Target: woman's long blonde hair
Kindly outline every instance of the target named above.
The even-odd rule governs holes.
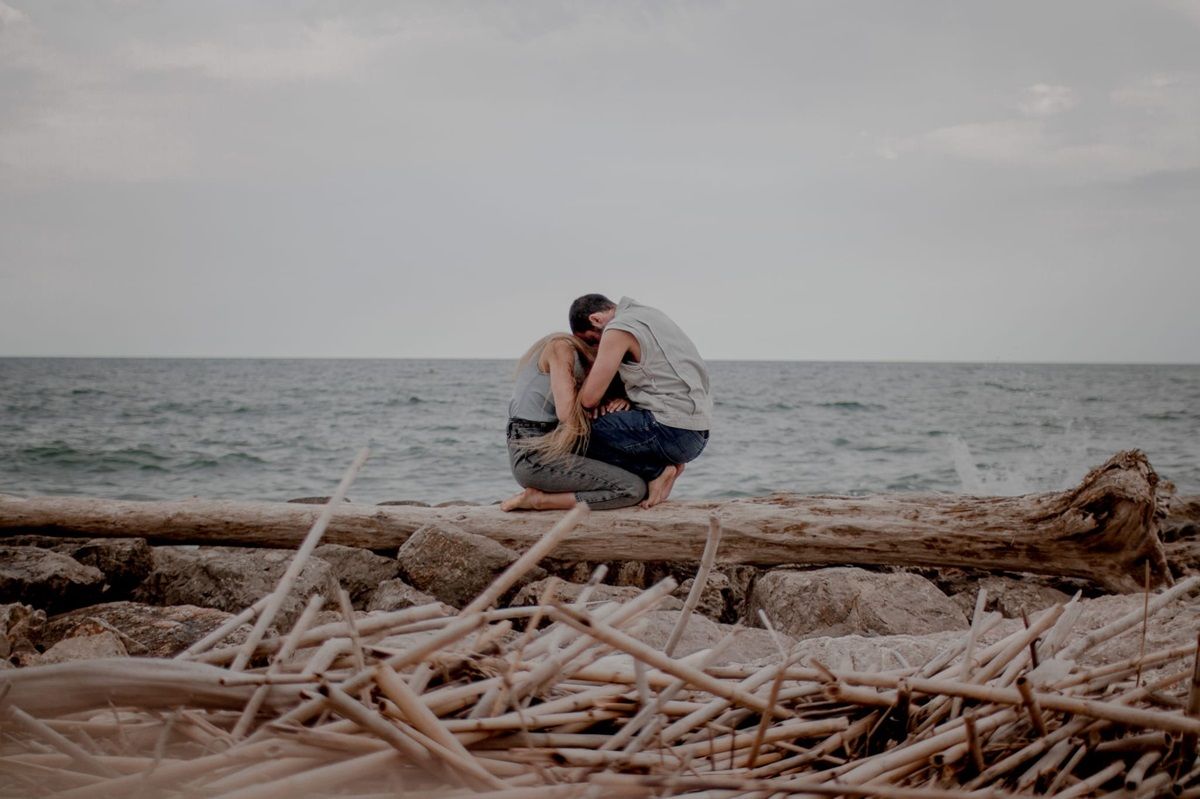
[[[519,440],[516,444],[521,447],[553,459],[560,459],[574,453],[579,453],[586,449],[590,433],[590,418],[587,412],[581,405],[576,397],[564,420],[559,412],[559,423],[552,431],[542,436]],[[539,362],[548,345],[560,340],[568,342],[588,368],[594,360],[595,350],[582,340],[568,333],[552,333],[535,342],[518,362],[517,369],[518,374],[531,360]],[[576,377],[576,393],[583,382]]]

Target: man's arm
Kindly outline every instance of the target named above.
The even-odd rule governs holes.
[[[593,409],[599,404],[617,372],[619,367],[627,353],[633,352],[636,360],[638,346],[636,338],[631,334],[622,330],[606,330],[601,337],[595,361],[579,393],[579,401],[585,409]]]

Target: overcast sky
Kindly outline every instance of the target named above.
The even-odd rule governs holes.
[[[564,328],[567,305],[579,293],[630,295],[677,318],[708,358],[1200,362],[1200,0],[1129,2],[454,2],[185,2],[0,0],[0,355],[515,357],[543,332]]]

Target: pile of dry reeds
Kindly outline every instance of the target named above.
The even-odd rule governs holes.
[[[1146,609],[1084,636],[1071,632],[1080,610],[1077,600],[1044,612],[1010,635],[984,647],[983,636],[1000,619],[978,603],[971,631],[929,663],[901,671],[838,674],[815,662],[801,663],[781,648],[778,661],[762,667],[709,665],[736,642],[736,631],[711,649],[680,658],[641,643],[628,631],[675,588],[669,580],[624,603],[590,604],[586,592],[570,605],[557,601],[551,587],[534,607],[492,607],[571,529],[584,509],[576,508],[461,612],[433,605],[355,619],[343,594],[343,621],[312,627],[322,601],[315,596],[287,636],[267,635],[275,614],[321,533],[320,519],[275,591],[174,660],[125,659],[84,662],[6,672],[0,681],[4,733],[0,742],[0,796],[288,797],[315,795],[385,795],[529,797],[844,795],[917,798],[1037,794],[1067,799],[1092,795],[1197,797],[1200,683],[1191,646],[1151,653],[1102,668],[1077,665],[1089,646],[1136,627],[1162,606],[1196,589],[1196,577],[1148,600]],[[254,620],[253,630],[242,644],[222,646],[234,629]],[[704,572],[720,532],[714,530]]]

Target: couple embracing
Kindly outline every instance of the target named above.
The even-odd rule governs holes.
[[[661,311],[623,297],[618,304],[597,293],[576,298],[568,312],[572,334],[554,333],[540,340],[520,359],[506,432],[512,473],[524,490],[501,503],[503,511],[567,509],[582,501],[594,509],[614,509],[639,504],[648,508],[667,499],[685,464],[697,458],[707,443],[713,410],[707,368],[689,337]]]

